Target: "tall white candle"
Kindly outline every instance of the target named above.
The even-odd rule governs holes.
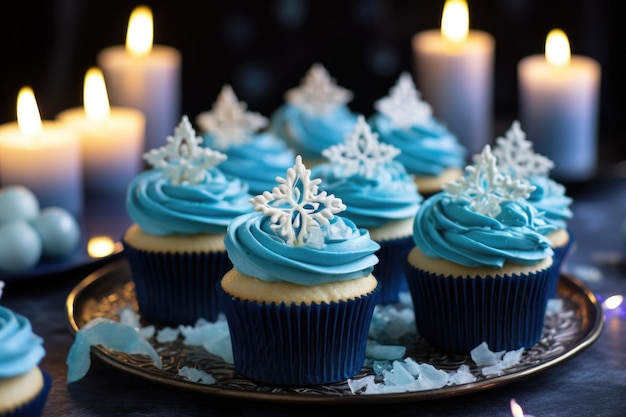
[[[466,2],[462,0],[446,0],[442,16],[441,30],[428,30],[417,33],[412,40],[416,85],[422,93],[424,100],[432,105],[435,115],[453,131],[468,151],[468,158],[481,152],[485,144],[490,143],[492,138],[493,96],[493,68],[495,41],[491,35],[483,31],[469,30],[469,15]]]
[[[83,205],[82,168],[79,137],[76,133],[56,122],[50,121],[42,121],[33,91],[28,87],[23,87],[18,95],[17,112],[17,122],[0,125],[0,181],[3,186],[14,185],[22,185],[30,189],[37,197],[41,207],[57,206],[63,208],[76,215],[82,214]]]
[[[569,42],[564,32],[556,29],[547,36],[545,55],[532,55],[521,60],[518,65],[519,101],[520,120],[529,140],[533,141],[536,151],[548,157],[556,164],[551,174],[554,178],[564,181],[580,181],[588,179],[594,175],[597,162],[597,127],[599,92],[601,69],[597,61],[591,58],[578,55],[571,56]]]
[[[91,68],[86,72],[84,88],[84,107],[69,109],[59,113],[56,119],[79,134],[81,143],[85,191],[89,194],[124,192],[132,179],[138,174],[142,167],[142,154],[144,149],[145,117],[141,111],[125,107],[110,107],[106,87],[102,73],[98,68]]]
[[[136,108],[142,111],[146,117],[146,137],[144,150],[157,148],[166,143],[166,138],[171,132],[171,126],[176,125],[181,117],[181,53],[173,47],[161,45],[153,45],[153,26],[151,10],[143,5],[133,10],[130,17],[126,42],[126,46],[112,46],[101,51],[97,57],[97,64],[102,69],[108,88],[111,105]]]

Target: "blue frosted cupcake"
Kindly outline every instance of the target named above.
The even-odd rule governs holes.
[[[0,305],[0,417],[36,417],[41,416],[46,402],[51,384],[51,377],[38,366],[45,354],[42,338],[33,333],[30,321],[25,317],[10,310]],[[0,299],[4,283],[0,280]]]
[[[346,208],[339,199],[318,190],[319,179],[310,179],[310,173],[297,155],[295,165],[287,171],[286,179],[278,178],[279,185],[251,200],[257,212],[237,217],[230,225],[225,240],[226,249],[234,267],[223,278],[218,287],[231,335],[235,370],[245,376],[263,383],[295,386],[333,383],[352,377],[362,369],[370,324],[377,297],[378,282],[371,272],[378,259],[374,254],[379,248],[365,229],[359,229],[348,219],[335,215]]]
[[[169,325],[193,324],[200,318],[215,322],[220,311],[215,286],[224,273],[232,267],[225,250],[223,241],[228,225],[233,218],[252,211],[248,201],[251,197],[246,184],[237,178],[225,174],[216,166],[227,157],[219,152],[198,146],[202,138],[198,138],[185,115],[173,135],[167,138],[167,145],[144,154],[144,159],[154,167],[138,175],[129,185],[126,200],[126,209],[133,222],[123,237],[124,252],[129,263],[137,297],[139,311],[145,319]]]
[[[321,179],[320,189],[340,197],[347,207],[344,215],[354,222],[357,226],[368,230],[372,239],[376,241],[382,248],[376,253],[380,262],[374,266],[374,275],[381,284],[379,304],[394,303],[398,301],[400,292],[406,291],[407,287],[404,275],[404,261],[409,251],[413,246],[413,221],[422,199],[412,178],[406,171],[403,165],[396,160],[400,151],[393,146],[379,142],[363,116],[359,116],[357,123],[352,132],[346,135],[344,143],[332,146],[322,152],[329,162],[312,167],[312,176]]]
[[[250,193],[259,194],[273,187],[277,176],[283,175],[293,164],[295,154],[287,145],[284,139],[269,131],[263,129],[268,125],[268,120],[260,114],[246,111],[245,103],[239,102],[231,87],[227,84],[222,89],[211,111],[200,113],[196,119],[203,137],[203,146],[219,151],[226,154],[227,159],[220,164],[219,168],[226,174],[238,177],[248,184]]]
[[[285,139],[290,147],[301,157],[307,166],[311,167],[324,161],[322,151],[332,145],[343,142],[345,134],[349,133],[356,122],[357,115],[351,111],[347,104],[352,98],[352,93],[336,84],[322,64],[316,63],[308,71],[300,86],[287,91],[284,104],[277,109],[270,117],[270,130],[280,137]]]
[[[399,78],[396,84],[390,91],[389,95],[375,102],[376,113],[369,120],[375,132],[379,133],[379,139],[400,149],[402,153],[397,158],[413,176],[421,194],[425,196],[441,191],[442,185],[461,176],[465,165],[466,149],[459,142],[457,136],[433,116],[431,106],[420,99],[420,95],[415,86],[410,74],[405,72]]]
[[[554,163],[549,159],[534,152],[532,142],[528,141],[518,121],[514,121],[511,127],[506,133],[506,137],[497,138],[493,153],[496,157],[498,168],[513,178],[527,180],[535,189],[528,198],[529,203],[536,207],[543,215],[544,220],[555,228],[547,234],[554,251],[554,276],[549,290],[550,298],[557,297],[557,288],[563,263],[567,254],[571,248],[574,240],[567,223],[574,216],[570,208],[573,201],[565,192],[565,187],[549,177],[549,171],[554,167]]]
[[[416,215],[414,227],[415,248],[408,255],[406,266],[407,280],[414,305],[416,324],[420,334],[432,345],[448,352],[467,353],[484,341],[492,351],[506,351],[532,347],[541,337],[553,268],[552,249],[545,232],[554,228],[541,221],[540,215],[526,199],[534,187],[525,181],[513,180],[497,170],[495,157],[491,154],[490,147],[486,146],[482,153],[477,155],[475,164],[466,168],[466,173],[461,179],[444,185],[444,191],[427,198]]]

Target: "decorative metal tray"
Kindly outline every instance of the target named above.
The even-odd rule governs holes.
[[[474,383],[448,386],[434,390],[384,394],[353,394],[345,381],[340,383],[308,387],[282,387],[263,385],[239,375],[231,364],[225,363],[220,357],[213,355],[200,346],[186,346],[180,341],[160,343],[153,338],[149,341],[161,355],[163,366],[160,370],[145,356],[124,354],[99,346],[93,348],[92,353],[106,363],[120,370],[151,381],[190,391],[227,397],[286,403],[340,403],[411,402],[456,396],[492,388],[527,378],[567,360],[590,346],[601,334],[604,323],[602,308],[594,295],[576,277],[562,273],[558,288],[558,296],[564,300],[563,307],[559,313],[546,316],[542,338],[533,348],[525,351],[520,362],[516,366],[506,369],[504,375],[487,377],[482,376],[468,355],[445,355],[430,347],[420,338],[406,342],[408,355],[420,363],[428,363],[440,369],[454,371],[462,364],[468,364],[477,379]],[[66,311],[70,329],[75,333],[91,320],[97,317],[116,319],[120,308],[131,307],[137,312],[137,305],[132,280],[126,259],[121,259],[113,262],[89,275],[71,291],[66,302]],[[178,370],[184,365],[202,368],[216,379],[215,384],[209,385],[191,382],[178,374]],[[365,367],[354,379],[373,373],[370,367]]]

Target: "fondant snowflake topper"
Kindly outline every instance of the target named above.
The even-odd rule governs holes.
[[[337,106],[346,104],[353,99],[352,92],[337,85],[334,79],[332,79],[323,65],[315,63],[309,70],[298,87],[288,90],[286,94],[286,101],[314,115],[323,115]]]
[[[454,199],[462,199],[470,201],[470,208],[477,213],[496,218],[501,211],[500,204],[505,201],[510,201],[520,198],[527,199],[535,188],[528,181],[521,179],[515,179],[499,171],[496,164],[496,157],[492,154],[490,146],[486,145],[482,152],[475,156],[475,164],[465,167],[466,175],[457,180],[451,181],[443,185],[443,189],[452,195]]]
[[[407,128],[425,123],[428,119],[432,117],[432,109],[430,105],[420,99],[420,93],[416,88],[412,78],[408,72],[403,72],[399,78],[396,84],[391,88],[388,96],[382,98],[375,102],[375,108],[390,119],[393,126],[399,128]]]
[[[185,114],[181,121],[174,131],[174,136],[167,136],[167,145],[147,152],[143,156],[146,161],[156,169],[161,169],[165,177],[175,184],[197,184],[205,179],[209,170],[223,162],[227,158],[225,154],[205,147],[201,147],[202,137],[198,137]]]
[[[246,104],[238,99],[230,85],[224,85],[211,111],[202,113],[197,117],[197,121],[202,130],[213,135],[214,139],[214,146],[218,149],[227,149],[232,146],[239,146],[244,144],[251,140],[253,133],[267,126],[268,122],[267,118],[258,113],[246,111]]]
[[[306,246],[306,241],[313,228],[328,225],[334,214],[344,211],[346,207],[341,200],[324,191],[320,192],[318,186],[322,180],[310,178],[311,172],[302,162],[302,157],[298,155],[295,161],[295,165],[287,170],[286,178],[277,177],[276,179],[279,185],[273,188],[272,192],[266,191],[250,200],[255,210],[259,211],[264,215],[269,216],[272,223],[271,228],[291,246]]]
[[[322,154],[333,164],[337,174],[345,177],[349,177],[356,174],[364,176],[366,178],[372,178],[379,167],[392,161],[401,151],[392,145],[378,141],[378,134],[372,131],[364,116],[359,114],[353,131],[345,135],[345,142],[340,144],[334,145],[322,151]]]
[[[499,169],[510,174],[514,177],[523,179],[535,175],[547,176],[549,171],[554,167],[554,163],[548,158],[534,152],[532,142],[526,140],[526,133],[521,129],[519,121],[514,121],[511,127],[506,133],[506,137],[500,137],[496,139],[496,145],[493,150],[493,154],[496,156]]]

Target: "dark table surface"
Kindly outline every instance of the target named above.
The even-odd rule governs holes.
[[[624,316],[607,314],[603,332],[591,346],[559,364],[520,380],[472,393],[442,399],[408,402],[357,403],[299,404],[228,398],[183,390],[122,372],[95,358],[87,375],[79,381],[70,385],[66,383],[67,368],[65,361],[73,339],[66,317],[65,301],[72,289],[91,272],[103,266],[101,261],[53,275],[7,282],[1,304],[28,317],[36,333],[43,337],[47,353],[40,366],[52,376],[53,384],[44,412],[44,416],[190,416],[194,415],[263,416],[319,415],[325,413],[348,413],[355,416],[511,416],[509,401],[514,398],[523,408],[525,413],[536,416],[626,416],[626,320]],[[573,205],[574,217],[569,226],[577,241],[564,267],[602,299],[614,294],[626,294],[626,271],[620,262],[623,252],[622,224],[626,216],[626,178],[595,179],[586,183],[568,185],[568,194],[576,200]],[[108,224],[105,228],[119,236],[128,219],[103,206],[88,208],[90,216],[102,216],[96,221]]]

